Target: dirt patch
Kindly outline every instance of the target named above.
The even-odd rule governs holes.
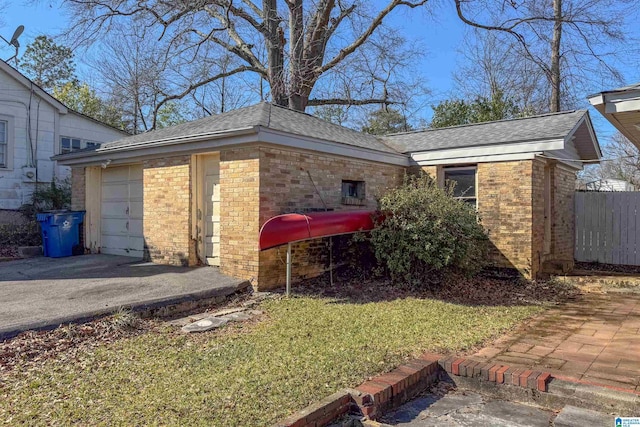
[[[248,299],[250,294],[240,294],[228,301],[179,313],[172,317],[142,319],[136,314],[123,310],[102,318],[80,324],[66,324],[52,330],[38,331],[26,331],[10,339],[0,342],[0,374],[11,371],[17,368],[26,369],[50,359],[66,362],[77,360],[78,356],[95,348],[115,342],[119,340],[147,333],[160,333],[169,327],[167,321],[192,314],[218,310],[222,308],[241,306],[244,301]],[[175,333],[180,333],[178,328],[174,326]]]
[[[6,372],[14,369],[19,366],[25,368],[33,364],[43,362],[49,359],[62,357],[65,361],[75,360],[80,353],[85,352],[91,349],[123,338],[138,335],[149,331],[159,326],[157,321],[140,319],[129,313],[117,313],[113,315],[80,325],[74,324],[69,324],[50,331],[27,331],[11,339],[0,343],[0,372]]]
[[[362,276],[354,273],[345,268],[334,272],[333,286],[328,274],[301,283],[293,286],[293,294],[327,297],[350,300],[348,302],[364,303],[413,297],[420,298],[432,298],[465,305],[522,305],[560,303],[576,297],[581,291],[570,281],[556,279],[548,281],[529,281],[508,276],[498,277],[490,272],[469,277],[462,275],[451,275],[436,284],[432,283],[423,287],[397,284],[389,280]]]
[[[15,259],[19,258],[18,255],[18,246],[16,245],[4,245],[0,246],[0,259],[6,258],[11,259]]]
[[[600,272],[609,273],[632,274],[640,275],[640,266],[626,265],[603,264],[599,263],[593,263],[577,262],[574,267],[574,270],[578,271],[583,270],[592,273],[602,273]]]

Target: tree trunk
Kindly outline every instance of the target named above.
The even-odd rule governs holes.
[[[288,2],[289,8],[289,22],[290,32],[289,43],[290,61],[289,108],[300,111],[305,111],[308,98],[304,97],[302,91],[303,82],[304,52],[304,37],[303,0],[291,0]]]
[[[550,112],[559,112],[561,108],[560,94],[561,86],[560,57],[560,52],[562,32],[563,17],[562,14],[562,0],[553,0],[554,14],[554,20],[553,35],[551,45],[551,65],[550,69],[551,91]]]
[[[271,95],[273,102],[278,105],[287,106],[288,102],[285,85],[284,66],[284,35],[279,25],[280,20],[278,16],[277,5],[277,0],[263,0],[263,5],[264,23],[266,28],[267,34],[265,38],[268,56],[269,84],[270,82]]]

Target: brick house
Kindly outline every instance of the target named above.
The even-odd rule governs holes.
[[[400,183],[406,171],[420,166],[443,183],[445,179],[458,182],[459,196],[475,204],[490,234],[496,265],[518,269],[524,276],[535,277],[546,263],[569,269],[573,263],[573,193],[576,171],[581,168],[580,160],[599,159],[600,151],[587,111],[576,111],[512,120],[379,137],[369,135],[326,122],[313,116],[264,103],[108,143],[93,151],[66,154],[55,159],[72,167],[73,209],[86,209],[85,244],[90,251],[141,257],[160,263],[182,265],[213,264],[231,276],[250,279],[260,290],[282,285],[284,278],[283,252],[278,248],[258,251],[259,226],[277,214],[318,209],[374,209],[376,195]],[[294,245],[294,279],[319,274],[324,268],[317,258],[325,243],[320,239]]]

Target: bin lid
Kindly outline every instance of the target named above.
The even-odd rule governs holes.
[[[37,221],[40,222],[44,222],[49,220],[53,215],[52,213],[37,213],[36,216]]]

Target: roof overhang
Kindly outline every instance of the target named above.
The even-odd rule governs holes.
[[[630,87],[617,90],[603,92],[589,96],[588,99],[592,106],[601,114],[618,130],[633,143],[636,147],[640,148],[640,87]]]
[[[489,141],[485,144],[475,146],[414,152],[410,153],[412,159],[418,164],[423,166],[434,165],[459,164],[525,160],[533,159],[538,156],[555,159],[575,169],[580,169],[583,162],[597,163],[602,156],[601,150],[588,113],[584,114],[567,135],[561,138],[493,143]]]
[[[130,163],[153,158],[194,154],[213,151],[254,143],[260,143],[354,158],[402,166],[409,166],[409,156],[401,154],[391,153],[292,134],[258,126],[182,137],[176,137],[112,147],[106,146],[90,151],[72,153],[51,157],[62,165],[73,166],[88,166],[99,165],[105,162],[112,164]]]

